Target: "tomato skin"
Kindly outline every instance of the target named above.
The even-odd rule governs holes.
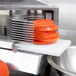
[[[49,32],[45,31],[47,32],[37,32],[34,37],[36,41],[37,40],[41,40],[45,39],[52,38],[59,36],[59,33],[54,31],[53,32]]]
[[[0,60],[0,76],[9,76],[9,71],[7,66],[5,62],[4,64],[4,62]]]
[[[35,39],[34,44],[43,45],[55,43],[59,38],[59,36],[51,39],[42,40],[38,41],[36,40]]]

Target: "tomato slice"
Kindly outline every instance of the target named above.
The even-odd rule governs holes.
[[[37,40],[41,40],[45,39],[52,38],[59,36],[59,33],[55,31],[51,32],[39,32],[35,33],[34,37],[36,41]]]
[[[35,27],[35,31],[55,31],[59,28],[58,27],[57,25],[50,25],[52,26],[40,27]]]
[[[0,76],[9,76],[9,71],[7,66],[5,62],[4,64],[4,62],[0,60]]]
[[[58,40],[59,38],[59,36],[56,37],[52,38],[50,38],[41,40],[37,40],[40,41],[47,42],[51,42],[55,40]]]
[[[43,45],[55,43],[59,38],[59,36],[57,37],[45,40],[38,41],[36,40],[35,39],[34,44]]]
[[[55,23],[50,19],[38,19],[40,20],[35,20],[34,24],[36,28],[37,27],[42,27],[49,26]]]

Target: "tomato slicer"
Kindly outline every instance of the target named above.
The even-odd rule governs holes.
[[[38,1],[32,0],[2,0],[4,1],[0,1],[0,9],[3,10],[9,10],[9,15],[3,17],[7,18],[5,19],[7,20],[1,19],[5,21],[1,21],[3,22],[0,26],[1,31],[0,42],[0,59],[7,63],[7,64],[9,67],[9,68],[20,71],[29,73],[33,74],[38,75],[42,69],[46,66],[47,61],[46,60],[46,55],[50,55],[59,56],[70,46],[71,42],[72,41],[66,40],[61,40],[63,39],[58,40],[55,44],[45,45],[36,45],[32,43],[31,43],[24,39],[27,37],[26,34],[28,28],[26,29],[25,30],[25,25],[27,26],[31,24],[34,20],[39,19],[52,19],[55,23],[56,24],[58,25],[58,18],[59,10],[56,6],[52,5],[49,5],[51,6],[45,4]]]

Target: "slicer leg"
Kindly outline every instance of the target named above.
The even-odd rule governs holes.
[[[41,75],[41,73],[38,75],[32,75],[35,76],[50,76],[50,72],[51,68],[50,64],[48,64],[45,69],[42,73]]]
[[[50,64],[48,64],[45,70],[45,76],[50,76],[50,72],[51,68]]]

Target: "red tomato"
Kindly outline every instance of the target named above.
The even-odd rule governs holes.
[[[59,33],[54,31],[53,32],[49,32],[45,31],[47,32],[38,32],[34,35],[35,37],[34,36],[35,40],[41,40],[45,39],[52,38],[59,36]]]
[[[9,76],[9,71],[7,66],[5,62],[4,64],[4,62],[0,60],[0,76]]]
[[[34,42],[34,44],[42,45],[51,44],[55,42],[59,39],[59,36],[57,37],[44,40],[37,41],[36,39]]]

